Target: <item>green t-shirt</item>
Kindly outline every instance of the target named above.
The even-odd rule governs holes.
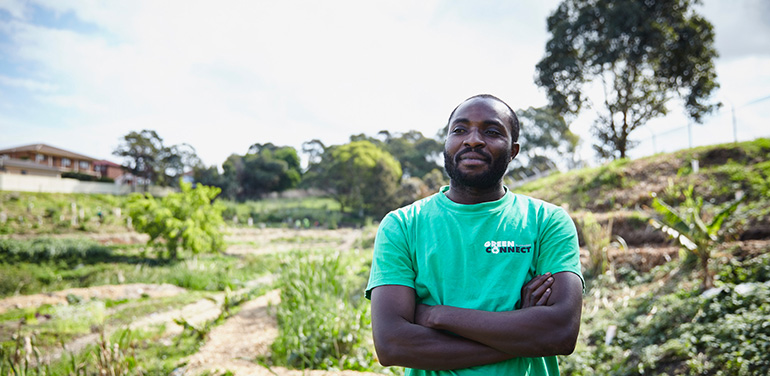
[[[374,258],[365,297],[370,298],[371,289],[384,285],[404,285],[415,289],[417,304],[444,305],[489,311],[508,311],[516,309],[523,285],[537,275],[567,271],[577,274],[582,280],[577,235],[574,224],[564,210],[552,204],[507,191],[503,197],[496,201],[472,205],[457,204],[444,195],[448,187],[443,187],[439,193],[389,213],[380,224],[374,246]],[[407,375],[555,375],[559,372],[556,356],[533,358],[517,358],[494,364],[458,370],[437,372],[407,369]]]

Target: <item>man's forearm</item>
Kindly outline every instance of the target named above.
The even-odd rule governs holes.
[[[551,305],[531,307],[519,310],[506,312],[491,312],[447,306],[421,306],[418,311],[416,322],[430,328],[449,331],[463,337],[483,344],[513,356],[531,357],[569,354],[573,351],[579,330],[582,284],[577,276],[571,273],[560,273],[554,276],[557,280],[554,284],[554,299],[557,303]]]
[[[507,312],[492,312],[472,310],[448,306],[437,306],[430,324],[426,324],[435,329],[449,331],[463,337],[517,357],[533,357],[570,354],[574,346],[575,336],[572,331],[559,324],[560,319],[558,314],[553,314],[553,307],[532,307],[520,310]]]
[[[458,369],[494,363],[515,357],[480,343],[440,331],[405,321],[398,325],[390,326],[391,330],[385,333],[374,328],[375,343],[379,360],[385,366],[395,365],[426,370],[439,370]]]
[[[391,285],[374,288],[372,292],[372,327],[375,347],[380,363],[387,366],[394,365],[427,370],[435,370],[458,369],[499,362],[513,357],[477,342],[423,326],[414,323],[415,305],[414,289],[405,286]]]

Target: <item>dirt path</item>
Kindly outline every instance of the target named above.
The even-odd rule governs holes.
[[[56,305],[59,304],[68,304],[67,296],[72,295],[79,297],[83,300],[87,300],[92,298],[117,300],[122,299],[137,299],[144,296],[156,298],[176,295],[187,290],[170,284],[139,284],[111,285],[97,286],[85,288],[72,288],[49,293],[45,293],[29,295],[22,295],[5,298],[0,300],[0,314],[10,309],[16,309],[32,307],[37,307],[46,304]]]
[[[153,326],[165,326],[164,338],[169,338],[181,333],[184,329],[173,320],[182,318],[192,325],[199,325],[214,319],[221,313],[220,309],[225,293],[215,294],[211,299],[203,299],[180,308],[166,311],[153,313],[130,324],[128,328],[133,330],[149,328]],[[93,296],[101,298],[137,298],[142,295],[142,291],[154,291],[156,296],[169,296],[184,292],[187,290],[171,285],[152,285],[136,284],[130,285],[99,286],[88,288],[63,290],[54,294],[58,296],[71,291],[80,293],[84,296]],[[98,343],[101,333],[91,333],[84,336],[79,337],[60,348],[53,349],[42,355],[40,360],[45,363],[49,363],[58,359],[65,353],[77,353],[83,350],[88,345]],[[248,282],[246,288],[234,292],[234,294],[243,294],[250,288],[272,282],[272,275]],[[104,329],[107,338],[116,331],[125,327],[109,327]],[[129,291],[128,294],[120,294],[120,291]],[[164,286],[172,286],[172,289]],[[30,299],[29,303],[35,301]]]
[[[269,354],[271,345],[278,334],[277,322],[269,312],[268,306],[280,303],[280,298],[278,290],[274,290],[264,295],[244,304],[239,313],[229,319],[223,324],[217,327],[210,333],[208,341],[201,347],[200,351],[189,358],[186,366],[174,372],[174,376],[195,376],[207,371],[212,374],[220,372],[229,371],[238,376],[252,375],[257,376],[298,376],[305,375],[326,376],[337,375],[356,376],[379,375],[374,373],[349,371],[291,370],[281,367],[267,368],[254,362],[257,357]]]

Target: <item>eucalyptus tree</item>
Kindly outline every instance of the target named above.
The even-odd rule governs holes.
[[[603,158],[623,158],[634,144],[629,138],[630,134],[650,120],[667,114],[669,104],[673,98],[681,98],[687,115],[699,124],[706,115],[720,106],[709,99],[717,86],[714,63],[717,53],[714,47],[714,26],[693,10],[700,0],[564,0],[547,20],[547,26],[552,38],[546,43],[546,55],[537,65],[537,84],[547,89],[550,105],[562,114],[576,114],[589,105],[599,113],[592,129],[600,142],[593,147]],[[599,103],[592,103],[585,93],[590,82],[600,82],[605,98]]]

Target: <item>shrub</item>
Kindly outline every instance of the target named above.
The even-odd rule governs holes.
[[[63,172],[61,175],[62,178],[67,178],[76,179],[82,181],[97,181],[97,177],[95,176],[83,173],[75,172]]]
[[[143,196],[137,193],[131,196],[128,204],[129,212],[136,230],[151,235],[147,245],[162,246],[166,248],[169,258],[177,258],[179,249],[188,250],[195,254],[202,253],[217,252],[223,250],[224,242],[222,231],[224,224],[222,217],[223,207],[218,203],[211,203],[220,192],[219,188],[200,185],[193,189],[190,183],[180,182],[181,192],[169,194],[165,197],[156,199],[150,194]]]

